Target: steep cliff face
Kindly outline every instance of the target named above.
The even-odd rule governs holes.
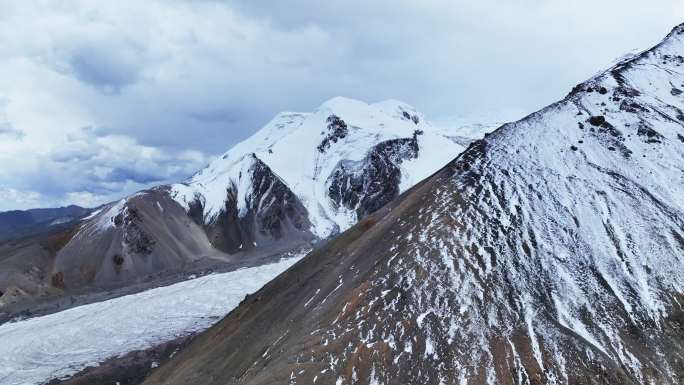
[[[175,185],[171,196],[176,197],[180,194],[184,194],[183,202],[187,210],[200,226],[204,227],[213,246],[229,253],[252,249],[279,242],[286,243],[300,243],[315,240],[309,231],[311,226],[306,210],[298,198],[272,170],[253,153],[242,158],[230,171],[221,182],[227,184],[224,199],[224,205],[216,215],[211,216],[209,206],[213,203],[200,193],[192,193],[193,200],[187,202],[185,197],[190,196],[186,191],[181,192],[181,189],[191,190],[191,185]]]
[[[404,161],[414,159],[419,156],[419,147],[417,137],[423,131],[416,130],[411,138],[393,139],[378,144],[371,149],[366,157],[360,161],[341,161],[328,179],[328,196],[337,207],[349,210],[356,213],[357,218],[362,218],[375,211],[386,204],[399,195],[402,175],[401,170],[401,165]]]
[[[514,123],[507,124],[470,147],[445,168],[310,255],[243,302],[241,306],[155,372],[145,384],[265,384],[269,383],[364,384],[680,384],[684,379],[684,195],[684,98],[679,90],[684,89],[684,25],[674,29],[662,43],[577,86],[565,99]]]

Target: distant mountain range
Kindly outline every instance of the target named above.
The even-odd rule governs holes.
[[[89,214],[93,210],[73,205],[67,207],[25,210],[17,210],[0,212],[0,241],[13,238],[30,235],[44,231],[48,227],[68,223],[81,218]]]

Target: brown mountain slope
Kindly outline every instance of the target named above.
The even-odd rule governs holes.
[[[661,44],[577,86],[565,99],[501,129],[474,145],[438,173],[305,259],[263,288],[152,375],[145,384],[678,384],[684,381],[684,205],[684,56],[684,25],[675,28]]]

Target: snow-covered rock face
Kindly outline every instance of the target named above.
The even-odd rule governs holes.
[[[361,218],[375,211],[390,201],[398,195],[402,187],[411,184],[407,183],[402,186],[402,179],[401,164],[405,161],[416,159],[419,155],[418,135],[422,135],[423,131],[415,130],[412,138],[387,140],[373,147],[366,157],[359,161],[341,161],[327,180],[328,195],[337,210],[353,210],[357,218]]]
[[[197,342],[151,377],[147,384],[279,383],[372,384],[682,384],[684,380],[684,150],[684,24],[653,49],[628,59],[575,88],[565,99],[519,121],[505,125],[481,141],[475,143],[449,165],[400,200],[392,203],[311,255],[256,294],[262,301],[248,301],[204,336],[211,346]],[[244,348],[239,355],[213,355],[237,344]],[[268,334],[258,331],[271,324]],[[269,345],[269,354],[259,355]]]
[[[273,173],[273,178],[290,190],[305,209],[311,233],[322,239],[346,229],[357,222],[359,218],[373,211],[397,196],[401,192],[437,170],[462,150],[463,146],[426,122],[423,116],[404,103],[393,101],[370,104],[343,98],[333,98],[312,113],[282,113],[254,135],[235,147],[184,183],[171,186],[171,195],[190,212],[193,205],[202,207],[202,222],[210,226],[231,209],[226,205],[234,194],[239,219],[245,217],[249,211],[248,206],[256,199],[254,195],[255,182],[248,171],[254,161],[261,163]],[[259,200],[273,201],[267,191]],[[304,222],[301,218],[296,220],[300,225]]]

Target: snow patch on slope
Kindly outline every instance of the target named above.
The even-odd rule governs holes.
[[[97,212],[98,214],[93,215],[100,215],[95,225],[98,230],[103,231],[115,227],[114,221],[116,216],[117,216],[124,210],[127,199],[124,198],[120,200]],[[105,211],[101,214],[99,213]]]
[[[209,172],[202,171],[194,176],[189,183],[175,184],[171,186],[171,197],[188,210],[194,200],[199,199],[204,208],[204,223],[212,223],[224,209],[229,190],[232,189],[237,193],[238,215],[242,217],[247,214],[248,209],[247,204],[248,198],[252,191],[251,172],[256,160],[254,154],[247,154],[229,163],[227,158],[211,164],[215,167]]]

